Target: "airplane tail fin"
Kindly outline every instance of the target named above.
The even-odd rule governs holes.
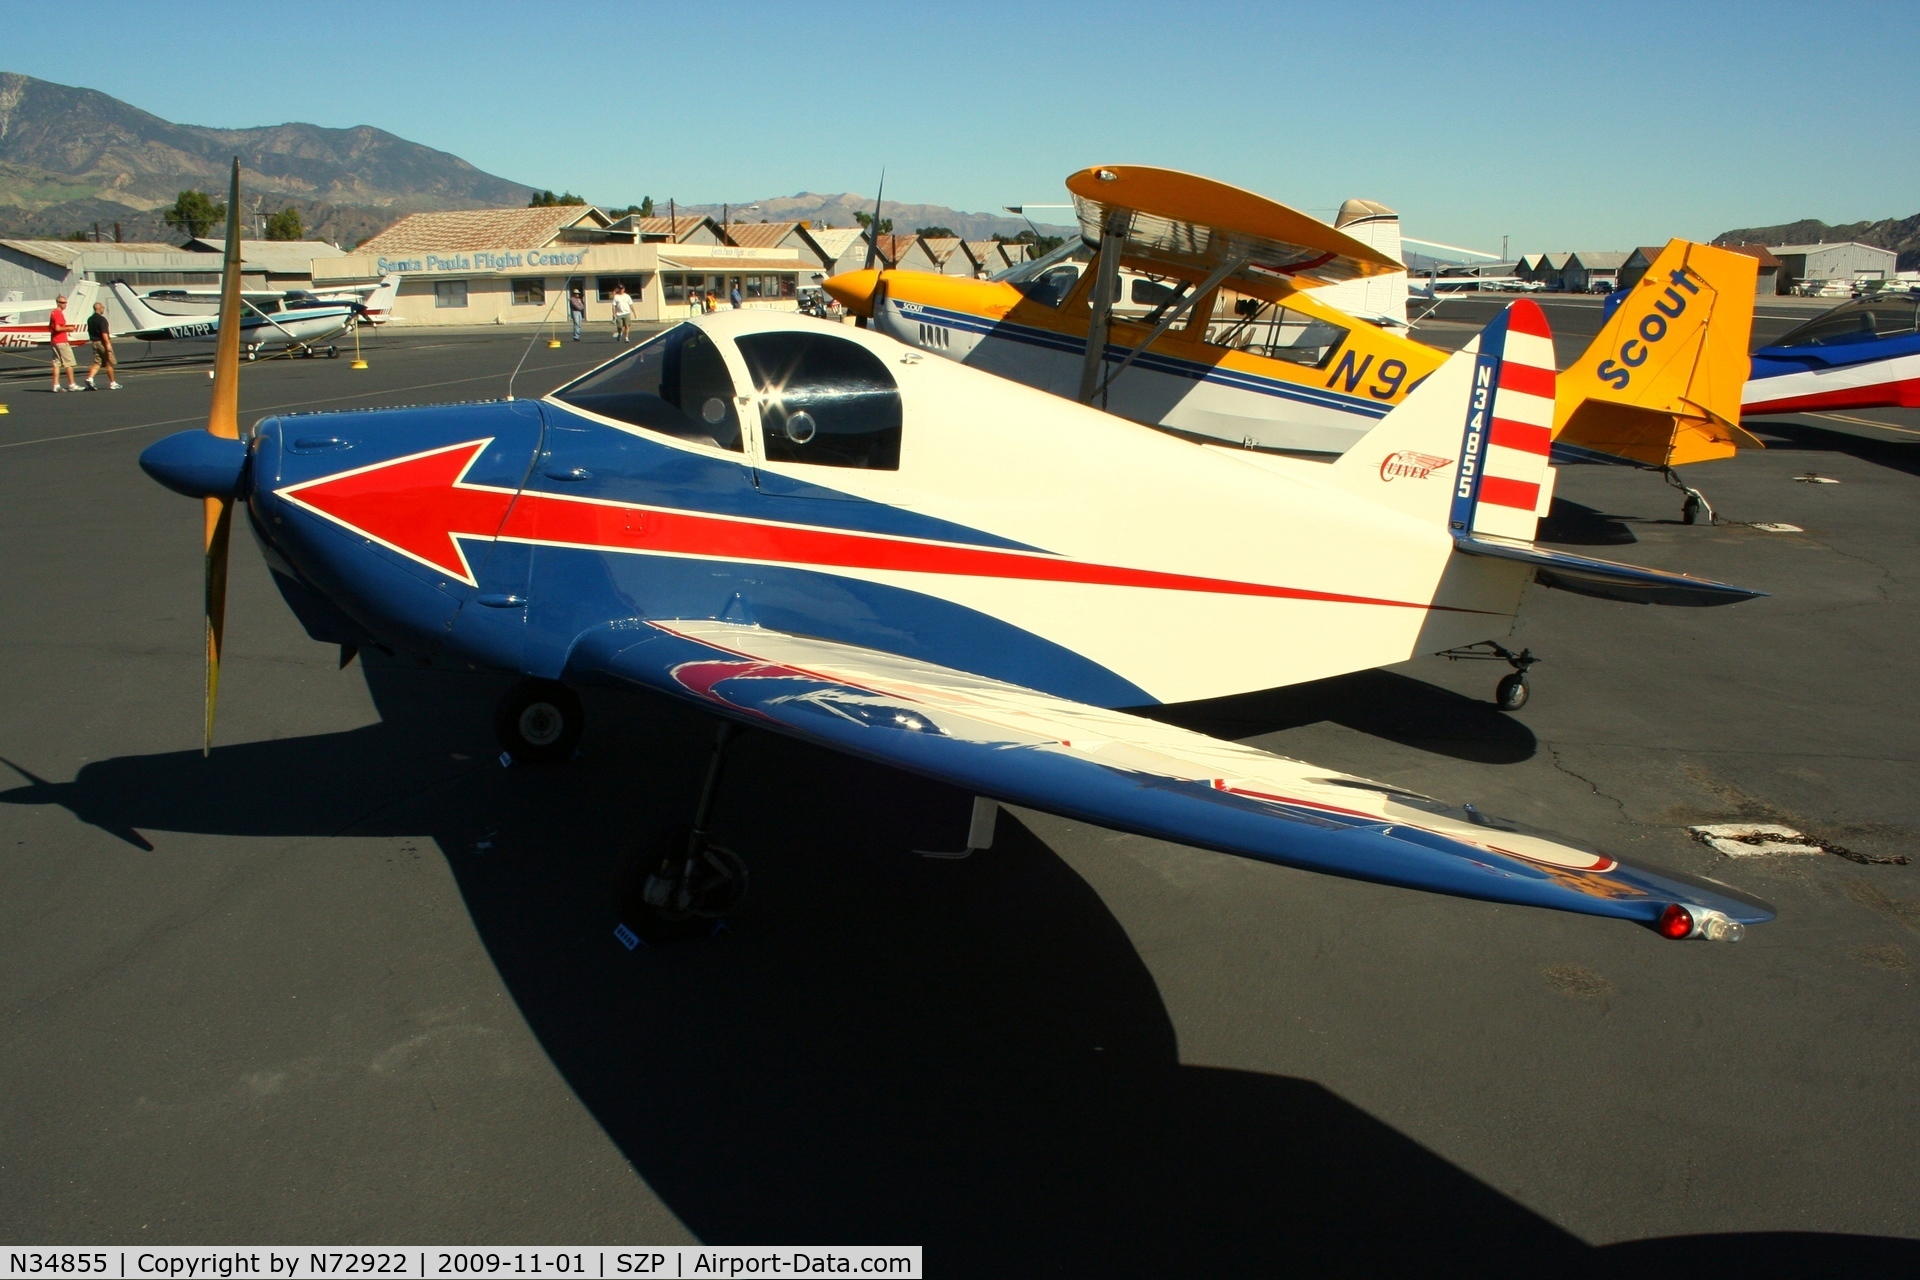
[[[390,317],[401,281],[401,275],[389,273],[382,278],[363,304],[366,309],[365,319],[374,325],[384,324]]]
[[[113,295],[137,330],[165,328],[169,322],[169,318],[155,311],[125,282],[119,281],[112,285]]]
[[[1563,452],[1585,451],[1655,466],[1673,466],[1731,456],[1738,447],[1761,447],[1761,442],[1739,427],[1742,391],[1749,372],[1748,353],[1758,262],[1747,255],[1676,239],[1669,242],[1613,312],[1591,344],[1562,376],[1556,401],[1554,443]]]
[[[1551,500],[1553,473],[1548,464],[1556,382],[1550,329],[1544,311],[1530,299],[1515,300],[1476,338],[1416,387],[1407,397],[1332,466],[1336,481],[1361,497],[1421,519],[1445,523],[1456,538],[1482,534],[1530,541]]]
[[[1533,544],[1538,521],[1550,505],[1555,474],[1548,462],[1556,385],[1549,325],[1538,303],[1525,299],[1513,302],[1469,345],[1452,356],[1331,467],[1336,483],[1371,501],[1413,517],[1444,523],[1459,554],[1452,565],[1514,563],[1530,566],[1537,581],[1550,586],[1628,602],[1695,606],[1731,603],[1763,594],[1727,584],[1550,550]],[[1508,577],[1485,599],[1506,609],[1522,584]],[[1466,578],[1452,573],[1456,590]],[[1437,591],[1450,589],[1444,577]]]
[[[1385,275],[1344,281],[1315,290],[1315,297],[1351,315],[1404,328],[1407,324],[1408,276],[1404,270]],[[1343,202],[1334,224],[1338,230],[1397,261],[1404,262],[1399,214],[1377,201],[1355,198]]]

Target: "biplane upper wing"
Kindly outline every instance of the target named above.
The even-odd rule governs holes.
[[[1748,348],[1752,323],[1757,261],[1745,255],[1677,239],[1670,241],[1608,319],[1586,351],[1558,377],[1554,442],[1559,451],[1586,451],[1661,468],[1731,456],[1738,447],[1764,447],[1740,426],[1742,392],[1749,372]]]
[[[1130,832],[1326,873],[1441,893],[1654,923],[1676,902],[1700,922],[1717,913],[1742,924],[1771,919],[1771,908],[1717,884],[1641,867],[1405,790],[1345,775],[1125,713],[1099,708],[894,654],[734,623],[702,620],[636,620],[593,631],[576,643],[569,675],[637,683],[839,751],[898,767],[985,795]]]
[[[1405,270],[1403,265],[1380,251],[1312,217],[1244,189],[1183,172],[1147,166],[1116,165],[1085,168],[1066,179],[1087,242],[1097,244],[1117,225],[1122,228],[1120,262],[1129,268],[1199,281],[1229,262],[1243,263],[1226,279],[1243,291],[1261,296],[1274,288],[1333,283]]]

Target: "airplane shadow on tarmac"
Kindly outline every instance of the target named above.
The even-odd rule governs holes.
[[[487,729],[499,681],[375,661],[366,673],[382,723],[337,734],[89,763],[72,783],[33,781],[0,793],[0,803],[63,805],[84,820],[148,848],[140,829],[279,836],[430,834],[441,846],[493,963],[553,1063],[649,1186],[700,1239],[709,1243],[918,1242],[942,1275],[1431,1274],[1613,1276],[1707,1266],[1756,1276],[1915,1272],[1916,1242],[1800,1234],[1689,1237],[1592,1248],[1311,1081],[1181,1064],[1168,1012],[1129,938],[1090,887],[1015,817],[1003,813],[995,846],[964,861],[917,858],[903,832],[927,784],[762,733],[740,739],[722,785],[714,835],[749,858],[755,887],[729,928],[694,944],[627,951],[614,940],[608,881],[631,839],[688,815],[704,766],[711,725],[691,709],[642,697],[593,693],[584,755],[570,766],[500,768]]]
[[[1920,443],[1885,440],[1817,426],[1790,419],[1767,419],[1756,422],[1742,422],[1744,427],[1762,437],[1769,451],[1832,453],[1843,454],[1911,475],[1920,475]]]

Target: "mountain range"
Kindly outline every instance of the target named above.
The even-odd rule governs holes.
[[[0,232],[16,236],[62,236],[100,224],[109,239],[117,222],[125,240],[159,241],[180,238],[162,223],[161,214],[184,188],[198,188],[223,199],[232,156],[241,159],[243,192],[267,214],[292,205],[300,210],[311,235],[349,245],[415,210],[526,205],[533,188],[479,170],[460,158],[367,126],[330,130],[301,122],[236,130],[175,124],[95,90],[65,86],[14,73],[0,73]]]
[[[1904,271],[1920,270],[1920,213],[1903,219],[1887,219],[1832,225],[1811,218],[1774,226],[1734,229],[1715,237],[1713,244],[1757,243],[1773,245],[1852,241],[1893,250],[1898,254],[1898,269]]]

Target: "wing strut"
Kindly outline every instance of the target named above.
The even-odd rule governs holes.
[[[1166,308],[1166,312],[1143,342],[1132,349],[1100,385],[1097,394],[1102,400],[1113,383],[1130,367],[1140,354],[1148,349],[1176,322],[1193,308],[1200,299],[1208,295],[1228,277],[1245,266],[1249,259],[1246,255],[1229,257],[1197,288]]]
[[[1095,396],[1104,357],[1118,282],[1121,252],[1131,220],[1131,211],[1123,209],[1110,209],[1104,223],[1095,267],[1096,277],[1091,303],[1091,315],[1078,399],[1080,404],[1090,404]]]

